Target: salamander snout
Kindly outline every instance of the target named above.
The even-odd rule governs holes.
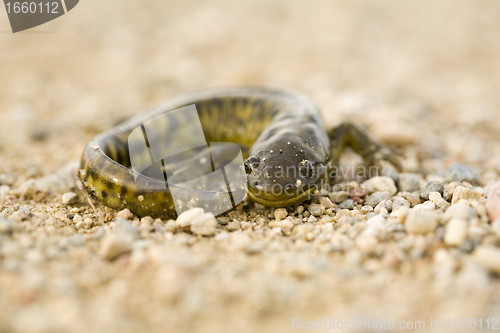
[[[245,171],[248,174],[250,174],[255,168],[256,170],[260,163],[260,158],[255,156],[250,156],[244,163]]]

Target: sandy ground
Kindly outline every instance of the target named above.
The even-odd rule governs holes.
[[[64,17],[28,31],[11,35],[6,13],[0,9],[0,188],[0,306],[0,331],[31,332],[182,332],[280,332],[293,331],[293,320],[359,319],[427,322],[441,318],[441,331],[446,331],[448,318],[498,318],[500,229],[485,216],[485,198],[491,186],[500,180],[500,37],[500,2],[490,1],[330,1],[108,1],[84,0]],[[227,217],[242,222],[235,232],[220,224],[214,237],[204,237],[170,228],[168,221],[128,219],[139,235],[128,252],[109,262],[102,251],[113,229],[115,213],[101,206],[94,216],[80,193],[76,204],[61,203],[63,192],[78,192],[68,173],[76,168],[84,147],[92,136],[138,112],[156,106],[174,95],[202,88],[246,84],[279,85],[294,88],[311,96],[321,108],[328,125],[349,119],[368,128],[378,139],[399,150],[404,157],[404,171],[419,179],[416,198],[407,192],[391,195],[390,206],[362,211],[363,204],[343,210],[335,204],[311,220],[309,203],[290,209],[288,223],[276,218],[274,210],[250,206]],[[467,216],[447,214],[449,202],[418,200],[419,193],[429,180],[438,180],[451,190],[445,171],[457,161],[480,173],[476,189],[465,182],[464,187],[479,194],[457,204],[471,208]],[[445,237],[453,216],[466,224],[465,240],[452,242]],[[395,199],[404,205],[414,225],[396,209]],[[421,211],[429,211],[425,221],[436,219],[436,225],[420,225]]]

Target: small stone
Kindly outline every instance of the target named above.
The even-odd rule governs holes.
[[[374,208],[373,210],[373,207],[366,205],[362,207],[361,210],[362,214],[367,214],[371,212],[373,212]]]
[[[420,196],[421,195],[417,192],[412,192],[414,193],[410,193],[407,197],[407,199],[411,207],[413,207],[421,203]]]
[[[218,217],[217,220],[220,225],[227,225],[229,223],[229,219],[224,217]]]
[[[437,181],[430,181],[425,187],[422,191],[421,194],[421,198],[425,200],[429,200],[429,194],[432,192],[437,192],[442,196],[444,192],[444,187],[442,183]]]
[[[399,190],[405,192],[414,192],[420,190],[420,182],[421,178],[416,174],[410,173],[401,173],[400,175],[399,173],[398,186]]]
[[[467,233],[467,221],[463,219],[457,218],[453,218],[447,223],[444,237],[444,241],[446,245],[453,246],[459,246],[465,241]]]
[[[0,185],[0,197],[3,197],[9,194],[10,190],[11,190],[10,186],[6,185]]]
[[[456,163],[449,166],[446,176],[446,181],[451,182],[461,182],[465,181],[473,184],[477,184],[479,180],[479,174],[471,169],[464,165],[459,163]]]
[[[486,204],[486,208],[488,215],[489,218],[491,222],[497,220],[500,216],[500,183],[497,183],[489,190],[488,197]]]
[[[240,221],[236,220],[233,221],[228,223],[227,227],[228,231],[234,231],[239,230],[241,229],[241,225]]]
[[[397,171],[391,168],[383,168],[381,174],[381,176],[389,177],[389,178],[393,179],[395,183],[398,181],[399,177],[399,175]]]
[[[401,224],[404,224],[409,211],[409,208],[407,207],[401,207],[401,208],[395,211],[394,211],[390,214],[391,218],[395,219],[395,221]]]
[[[67,192],[62,195],[61,199],[64,204],[73,204],[77,202],[78,197],[76,193],[71,192]]]
[[[333,192],[328,194],[328,195],[330,199],[333,203],[340,203],[344,201],[349,198],[349,194],[348,192],[340,191],[338,192]]]
[[[214,215],[215,214],[209,213],[204,213],[192,219],[191,225],[191,232],[197,235],[208,236],[213,236],[215,233],[218,224],[217,220]]]
[[[379,236],[382,231],[386,229],[386,220],[383,216],[379,215],[377,215],[367,220],[366,224],[367,224],[366,228],[362,231],[361,235],[365,236],[368,235],[375,236]]]
[[[478,192],[465,187],[456,187],[453,193],[452,202],[452,204],[458,203],[457,202],[462,199],[467,200],[471,200],[476,201],[480,199],[482,195]]]
[[[438,224],[438,216],[435,212],[419,211],[415,211],[413,210],[408,213],[405,223],[406,228],[409,233],[420,234],[426,234],[434,231]]]
[[[378,205],[382,201],[390,199],[391,195],[389,192],[385,191],[386,192],[378,192],[374,193],[367,197],[366,204],[367,205],[374,207]]]
[[[399,209],[403,207],[410,207],[410,203],[405,199],[400,197],[396,197],[393,199],[392,206],[392,210],[394,211]]]
[[[178,228],[188,226],[192,223],[193,219],[203,214],[204,212],[205,211],[201,208],[197,207],[191,209],[184,212],[179,215],[176,221],[176,224]]]
[[[450,206],[446,211],[444,217],[446,221],[448,221],[455,217],[458,218],[464,219],[470,222],[478,218],[477,211],[476,213],[475,209],[470,206],[466,204],[461,203],[457,203],[457,204]]]
[[[288,213],[286,209],[284,208],[279,208],[275,210],[274,215],[276,219],[281,220],[285,219],[287,217]]]
[[[130,211],[129,209],[125,209],[119,212],[118,212],[116,216],[120,218],[127,219],[127,220],[133,217],[133,215]]]
[[[252,229],[253,228],[253,224],[249,222],[243,221],[241,221],[241,229],[246,230]],[[281,226],[281,224],[279,221],[278,224],[279,222]]]
[[[0,217],[0,234],[4,234],[9,235],[15,230],[17,225],[13,220]]]
[[[397,194],[397,188],[393,179],[389,177],[383,176],[377,176],[379,177],[374,177],[362,183],[361,185],[365,187],[369,194],[372,194],[378,192],[383,192],[387,191],[391,196]]]
[[[437,208],[443,210],[443,211],[447,209],[450,205],[447,201],[442,198],[440,193],[435,191],[433,191],[429,193],[428,197],[431,202],[434,203]]]
[[[310,217],[309,215],[308,221],[309,223],[313,223],[317,222],[317,218],[313,215],[311,215]]]
[[[331,200],[329,198],[321,196],[319,199],[320,205],[324,206],[326,210],[327,209],[330,209],[335,207]]]
[[[496,237],[500,237],[500,218],[498,218],[492,222],[491,227],[492,231],[498,236]]]
[[[100,252],[101,256],[106,259],[110,261],[115,259],[121,255],[131,251],[133,242],[133,238],[127,235],[123,235],[111,234],[106,237],[103,241]]]
[[[492,272],[500,275],[500,249],[494,247],[488,246],[480,246],[476,248],[473,254],[474,259],[483,266]]]
[[[149,216],[148,216],[141,218],[140,223],[141,227],[148,227],[152,226],[154,220]],[[161,224],[161,221],[160,222]]]
[[[317,204],[310,204],[308,209],[310,213],[314,216],[318,217],[322,215],[324,213],[325,207],[321,205]]]
[[[445,192],[444,190],[443,198],[448,201],[451,201],[452,197],[454,192],[457,187],[464,187],[464,185],[460,183],[456,182],[452,182],[445,187]]]
[[[354,207],[354,201],[351,199],[347,199],[338,205],[338,208],[341,209],[347,209],[352,210]]]

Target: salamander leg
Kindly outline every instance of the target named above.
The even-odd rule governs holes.
[[[331,140],[332,152],[332,160],[334,165],[338,165],[339,158],[346,145],[349,146],[364,159],[366,167],[375,167],[381,171],[383,167],[381,161],[386,161],[390,163],[400,170],[401,166],[399,161],[399,157],[395,152],[388,148],[383,146],[371,137],[364,129],[349,122],[345,122],[335,127],[328,131],[329,136]]]

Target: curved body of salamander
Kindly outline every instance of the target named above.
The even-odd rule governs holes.
[[[137,185],[137,175],[132,171],[128,147],[130,133],[143,123],[168,111],[195,104],[207,142],[232,142],[241,146],[245,160],[245,168],[247,176],[246,189],[249,196],[256,202],[269,206],[289,206],[304,201],[310,193],[319,189],[327,180],[328,169],[332,161],[330,139],[324,127],[318,110],[314,103],[305,95],[292,91],[263,88],[229,88],[196,92],[182,96],[153,111],[132,118],[120,125],[95,137],[87,146],[82,156],[80,170],[78,176],[85,188],[92,198],[109,207],[116,209],[128,208],[134,213],[140,216],[165,217],[174,217],[176,213],[170,189],[146,189]],[[165,133],[164,142],[169,142],[169,125],[165,124]]]

